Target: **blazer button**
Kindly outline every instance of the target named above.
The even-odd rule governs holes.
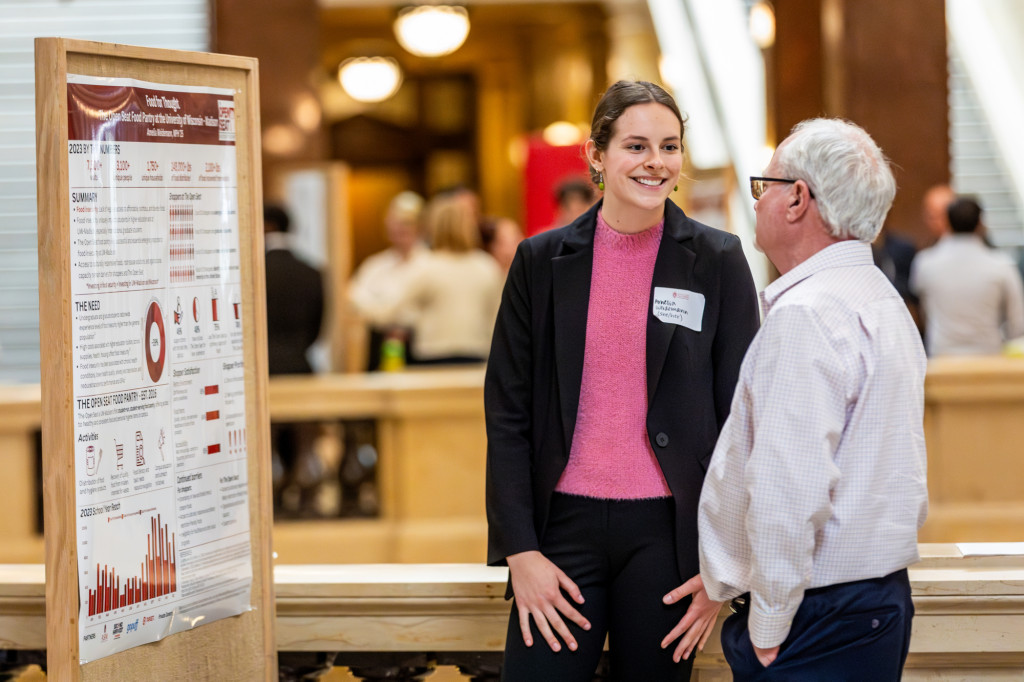
[[[663,432],[659,432],[656,436],[655,440],[658,446],[665,448],[669,443],[669,437]]]

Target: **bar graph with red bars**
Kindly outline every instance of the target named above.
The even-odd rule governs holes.
[[[219,385],[208,385],[203,388],[203,394],[207,396],[219,394]],[[220,443],[213,443],[206,446],[206,454],[211,455],[216,454],[221,452],[221,447]],[[216,420],[220,418],[219,410],[211,410],[206,412],[206,419],[208,422]],[[213,300],[215,306],[216,299]]]
[[[97,615],[176,592],[176,542],[174,533],[169,533],[167,525],[160,525],[160,515],[151,518],[151,532],[147,537],[146,559],[140,564],[140,575],[123,580],[113,567],[96,565],[96,589],[88,589],[89,616]]]

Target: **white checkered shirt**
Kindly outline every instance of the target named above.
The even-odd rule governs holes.
[[[761,295],[766,319],[744,359],[731,411],[718,442],[703,487],[699,513],[701,575],[710,598],[720,601],[751,592],[749,623],[752,643],[766,649],[783,643],[806,589],[884,576],[918,561],[917,532],[927,513],[926,455],[923,431],[923,386],[927,364],[920,336],[901,298],[873,262],[869,244],[846,240],[822,250],[768,286]]]

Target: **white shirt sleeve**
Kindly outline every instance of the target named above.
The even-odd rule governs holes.
[[[833,458],[844,432],[848,401],[846,388],[848,371],[841,353],[811,308],[804,306],[785,306],[776,311],[767,323],[750,387],[753,424],[753,444],[744,474],[744,483],[750,499],[746,521],[751,553],[751,608],[749,622],[752,643],[767,649],[784,642],[812,575],[815,537],[832,515],[831,492],[840,477]]]
[[[1024,287],[1020,273],[1016,267],[1011,264],[1006,284],[1005,305],[1006,335],[1008,339],[1014,339],[1024,335]]]
[[[387,290],[381,283],[389,276],[392,266],[388,261],[386,253],[372,255],[365,260],[352,276],[347,287],[347,298],[354,309],[363,319],[372,324],[383,324],[387,321],[381,318],[380,311],[382,304],[388,300],[385,294]]]

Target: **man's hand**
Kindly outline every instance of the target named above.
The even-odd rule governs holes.
[[[527,551],[507,557],[524,643],[529,647],[534,643],[528,618],[532,615],[541,635],[555,653],[561,650],[561,644],[555,633],[561,636],[570,650],[576,651],[578,645],[562,618],[564,616],[584,629],[589,630],[591,625],[563,595],[563,589],[577,604],[582,604],[584,599],[577,585],[560,569],[538,551]]]
[[[689,607],[681,620],[661,642],[661,648],[666,648],[678,638],[682,637],[673,654],[673,660],[678,663],[681,659],[688,659],[695,645],[701,652],[712,631],[723,602],[711,601],[704,588],[701,576],[697,574],[681,586],[671,591],[663,597],[663,602],[667,604],[675,603],[686,596],[692,594],[693,598]]]
[[[778,646],[766,649],[762,649],[752,645],[755,653],[762,666],[767,667],[777,658],[780,647]]]

